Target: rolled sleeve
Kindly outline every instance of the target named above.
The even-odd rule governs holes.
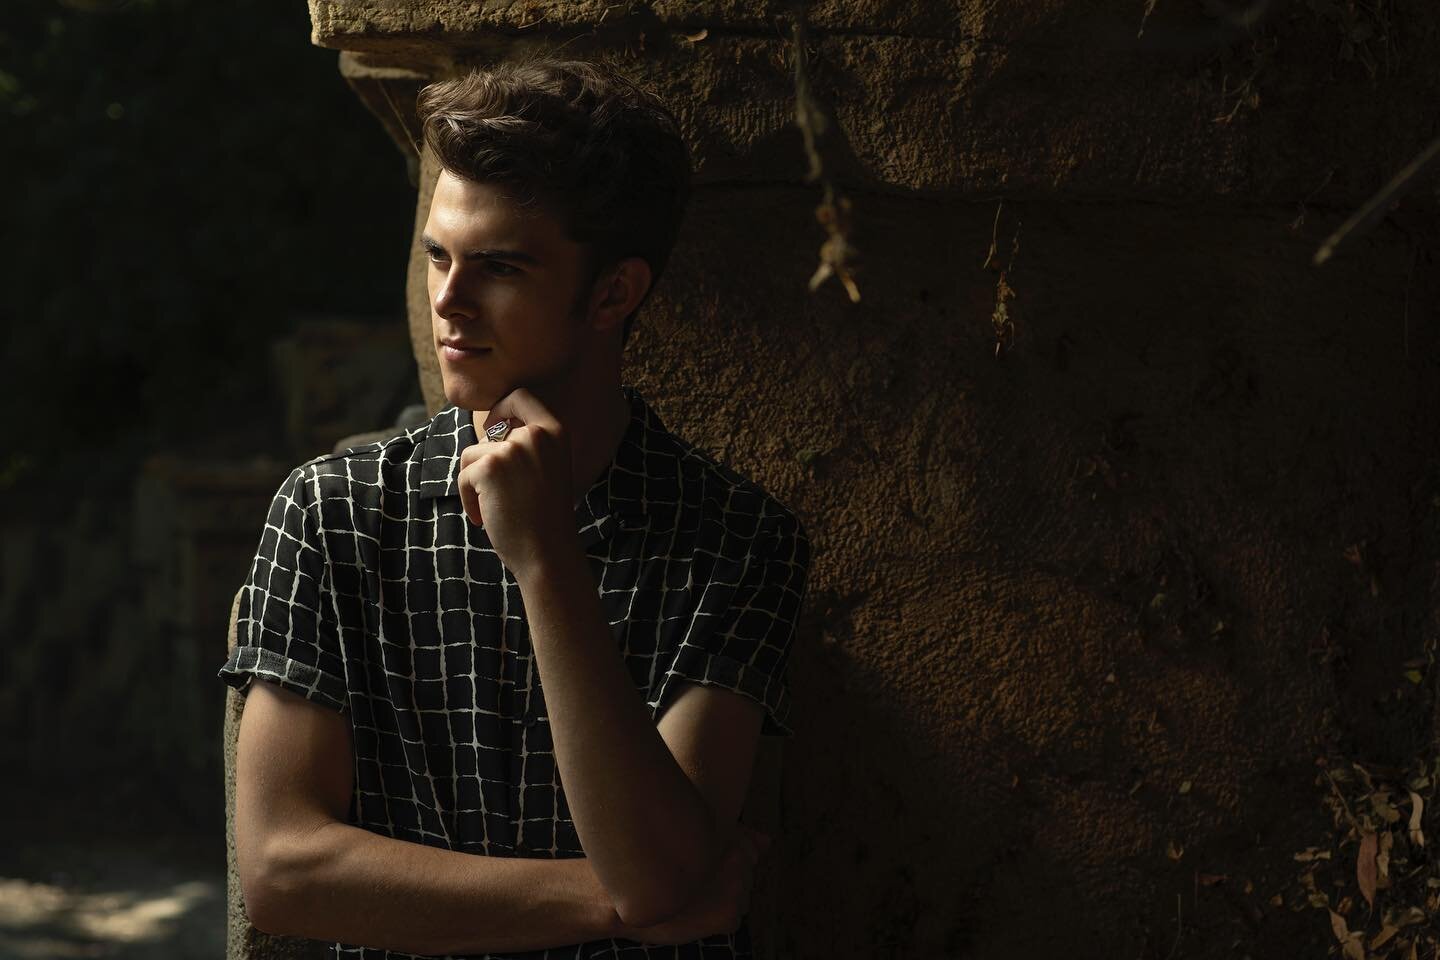
[[[794,733],[788,722],[790,708],[787,669],[808,575],[810,545],[805,530],[793,514],[780,515],[767,534],[756,538],[750,554],[706,588],[725,600],[712,606],[703,598],[668,668],[660,677],[651,702],[652,714],[657,721],[688,682],[727,688],[761,703],[766,710],[760,734],[786,737]]]
[[[347,689],[322,531],[316,521],[309,475],[304,466],[295,468],[274,495],[250,572],[241,590],[236,625],[236,645],[217,675],[228,685],[245,694],[257,676],[340,713],[347,707]]]

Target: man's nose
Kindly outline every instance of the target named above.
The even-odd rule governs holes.
[[[441,316],[471,316],[473,312],[473,303],[467,292],[462,270],[453,265],[441,281],[435,292],[432,305],[435,312]]]

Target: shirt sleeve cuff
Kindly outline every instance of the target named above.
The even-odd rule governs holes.
[[[303,662],[284,656],[266,648],[253,646],[237,646],[217,675],[228,685],[243,693],[247,693],[253,679],[259,677],[270,681],[313,702],[342,713],[347,707],[347,688],[343,680]]]
[[[709,653],[696,646],[684,645],[679,651],[674,664],[662,679],[659,693],[651,707],[652,718],[657,721],[669,704],[675,700],[686,681],[704,685],[717,686],[734,691],[758,702],[766,709],[760,733],[764,736],[791,736],[794,732],[787,722],[790,709],[790,693],[783,679],[737,659],[720,654]]]

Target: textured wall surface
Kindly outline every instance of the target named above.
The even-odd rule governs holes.
[[[370,107],[404,121],[418,82],[496,57],[563,42],[574,55],[614,55],[676,106],[697,153],[700,185],[683,238],[627,354],[628,373],[673,428],[757,479],[802,515],[816,545],[810,601],[792,667],[797,736],[785,746],[775,847],[756,892],[755,934],[769,957],[1316,957],[1335,941],[1327,912],[1295,898],[1299,850],[1327,848],[1354,886],[1354,841],[1332,823],[1315,764],[1354,760],[1402,771],[1434,759],[1440,548],[1439,391],[1435,197],[1424,190],[1320,269],[1309,258],[1328,231],[1424,146],[1438,123],[1440,17],[1429,4],[1276,6],[1249,32],[1180,4],[1144,4],[819,2],[809,8],[811,83],[840,126],[821,146],[839,188],[853,200],[863,301],[852,304],[835,283],[806,290],[822,238],[796,127],[787,9],[758,2],[478,3],[311,0],[315,42],[348,51],[349,74]],[[411,321],[428,402],[440,402],[418,253],[412,263]],[[418,216],[424,219],[433,167],[421,164]],[[1365,904],[1330,898],[1360,927]],[[996,296],[1009,312],[997,349]]]

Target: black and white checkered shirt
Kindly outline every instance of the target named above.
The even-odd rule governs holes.
[[[461,451],[476,440],[470,413],[451,405],[429,423],[389,439],[310,460],[290,472],[273,501],[239,605],[236,646],[217,675],[243,693],[257,675],[351,718],[355,745],[355,787],[348,822],[385,836],[473,854],[554,858],[583,857],[555,763],[541,677],[535,669],[521,593],[482,529],[467,522],[456,485]],[[688,681],[726,687],[764,704],[763,735],[789,735],[786,666],[807,576],[811,546],[795,515],[757,486],[670,433],[637,391],[626,386],[632,419],[611,463],[576,508],[577,531],[587,552],[615,642],[639,695],[656,721]],[[611,939],[515,955],[530,958],[749,958],[750,931],[741,929],[672,948]],[[336,943],[332,956],[375,960],[415,955]]]

